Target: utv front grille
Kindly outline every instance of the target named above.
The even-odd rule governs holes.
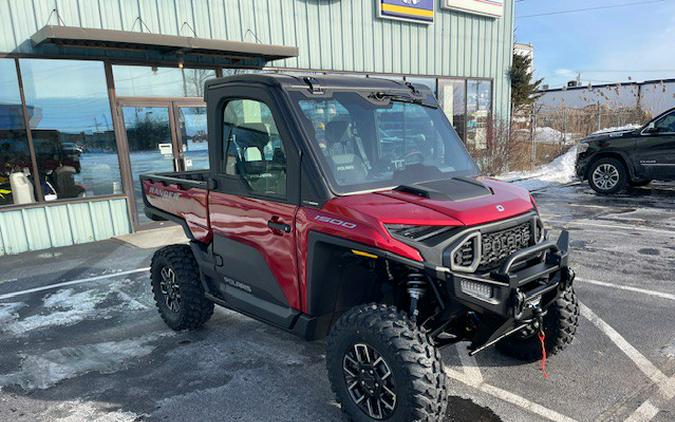
[[[454,271],[469,272],[486,272],[497,268],[505,258],[522,249],[535,244],[535,235],[533,230],[540,231],[536,220],[531,219],[508,228],[493,231],[477,229],[466,236],[450,251],[451,267]]]
[[[511,228],[495,232],[482,234],[481,239],[481,259],[478,270],[490,270],[501,264],[504,259],[521,249],[525,248],[534,244],[534,237],[532,234],[532,224],[528,221]]]

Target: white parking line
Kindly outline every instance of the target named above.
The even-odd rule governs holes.
[[[669,402],[675,395],[675,374],[671,378],[664,380],[659,386],[658,384],[659,390],[655,394],[644,402],[636,409],[634,413],[629,416],[625,421],[640,422],[645,422],[654,418],[659,411],[658,406],[668,406]]]
[[[624,421],[627,422],[646,422],[651,420],[658,414],[659,410],[658,408],[651,404],[650,400],[647,400],[632,414]]]
[[[142,268],[97,276],[81,279],[57,283],[35,288],[12,292],[0,295],[0,300],[7,299],[26,294],[58,288],[68,286],[80,284],[104,279],[149,271],[150,267]]]
[[[617,331],[604,321],[589,308],[580,302],[580,313],[591,322],[599,329],[630,359],[635,363],[640,370],[653,382],[658,385],[666,393],[671,389],[670,380],[641,353],[620,335]]]
[[[643,231],[656,233],[670,235],[675,235],[675,230],[659,229],[645,227],[633,226],[622,225],[608,224],[603,224],[581,221],[572,220],[574,221],[562,222],[564,221],[546,221],[550,225],[555,224],[564,227],[571,225],[577,225],[609,229],[630,230]]]
[[[675,294],[673,294],[657,291],[645,289],[629,286],[619,285],[611,283],[596,280],[588,279],[581,277],[576,277],[575,280],[584,283],[607,287],[628,291],[639,293],[652,296],[675,301]]]
[[[467,374],[445,367],[446,374],[451,378],[477,389],[494,397],[517,406],[532,413],[552,421],[559,422],[575,422],[575,419],[568,417],[529,400],[521,396],[491,385],[482,381],[478,382],[472,377]]]

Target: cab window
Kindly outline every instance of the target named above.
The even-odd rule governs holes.
[[[247,99],[236,99],[228,102],[224,110],[223,150],[224,154],[221,171],[227,175],[240,177],[243,182],[253,193],[282,198],[286,196],[286,171],[287,167],[285,150],[278,130],[269,107],[263,102]]]
[[[674,111],[655,122],[655,126],[657,133],[675,133],[675,111]]]

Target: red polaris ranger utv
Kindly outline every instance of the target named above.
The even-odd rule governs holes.
[[[390,421],[439,420],[445,416],[448,392],[439,347],[467,340],[472,355],[494,344],[503,352],[530,362],[541,357],[541,334],[549,354],[555,354],[572,341],[578,323],[578,304],[572,285],[574,274],[568,267],[568,234],[563,232],[557,242],[548,240],[534,201],[526,190],[478,176],[477,168],[428,88],[384,79],[317,76],[299,77],[277,74],[257,74],[226,77],[206,83],[210,170],[141,175],[146,215],[152,219],[175,221],[183,226],[191,244],[167,246],[154,254],[151,271],[153,292],[162,318],[174,330],[198,328],[210,318],[216,303],[311,340],[327,337],[326,367],[336,397],[347,416],[356,421],[386,420]]]

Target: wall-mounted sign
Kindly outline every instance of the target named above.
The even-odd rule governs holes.
[[[502,17],[504,13],[504,0],[442,0],[442,8],[457,10],[465,12],[495,17]]]
[[[433,22],[434,12],[434,4],[436,0],[376,0],[378,7],[378,16],[384,18],[409,21],[428,24]]]

